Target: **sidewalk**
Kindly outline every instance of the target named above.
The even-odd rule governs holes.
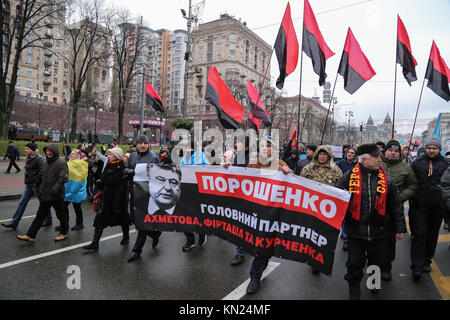
[[[4,158],[0,158],[0,201],[9,200],[19,200],[24,189],[24,172],[25,158],[23,158],[19,161],[16,162],[21,170],[19,173],[15,173],[16,169],[13,167],[10,174],[4,174],[9,164],[9,160],[1,160]]]

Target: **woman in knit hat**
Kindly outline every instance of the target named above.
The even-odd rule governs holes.
[[[100,202],[96,216],[94,220],[94,233],[93,240],[91,244],[83,247],[83,249],[97,251],[99,247],[99,242],[104,228],[111,226],[116,226],[120,225],[122,227],[123,237],[120,244],[125,245],[129,243],[129,229],[130,221],[127,209],[128,205],[128,179],[124,174],[125,165],[124,160],[124,155],[122,149],[117,146],[108,150],[108,162],[103,172],[100,180],[97,185],[101,191]]]

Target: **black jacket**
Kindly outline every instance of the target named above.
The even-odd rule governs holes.
[[[411,166],[416,176],[418,183],[418,189],[413,199],[415,207],[434,209],[437,211],[445,209],[444,202],[441,197],[440,181],[442,176],[448,167],[446,160],[440,154],[434,158],[429,158],[426,154],[414,160]]]
[[[300,159],[298,160],[297,165],[297,172],[294,171],[295,174],[297,175],[301,175],[301,173],[304,167],[305,167],[312,161],[312,157],[311,159],[307,157],[306,158]]]
[[[378,178],[378,170],[371,170],[366,168],[360,163],[361,171],[361,204],[360,221],[353,219],[350,211],[348,207],[345,219],[345,232],[350,236],[367,240],[385,238],[390,232],[401,233],[406,233],[406,226],[403,209],[398,190],[391,177],[387,174],[387,187],[386,216],[379,215],[374,208],[376,199]],[[349,190],[349,182],[352,171],[348,170],[338,181],[337,188]]]
[[[94,227],[103,228],[110,226],[122,225],[129,224],[130,220],[127,208],[128,208],[128,181],[125,175],[124,176],[125,165],[123,161],[119,161],[118,163],[108,163],[103,172],[100,181],[97,182],[99,189],[101,189],[101,205],[94,220]]]
[[[285,162],[294,173],[299,175],[301,173],[297,172],[299,171],[298,166],[299,168],[299,159],[297,156],[294,160],[291,155]]]
[[[49,201],[64,200],[65,196],[65,189],[64,185],[68,180],[69,172],[67,164],[64,160],[59,158],[59,154],[58,147],[53,144],[49,144],[46,148],[45,146],[43,150],[45,153],[47,148],[52,151],[54,156],[51,159],[47,158],[42,177],[42,181],[39,189],[42,201]]]
[[[445,214],[448,220],[450,217],[450,167],[448,167],[445,172],[442,176],[440,181],[441,191],[442,196],[443,200],[446,205],[445,209]]]
[[[25,165],[25,172],[24,181],[25,185],[33,186],[35,187],[39,187],[41,183],[45,164],[45,160],[41,155],[37,154],[33,157],[31,156],[27,156],[27,159]]]
[[[141,163],[160,163],[159,157],[155,154],[154,154],[150,149],[145,152],[141,153],[137,151],[133,152],[130,156],[127,163],[127,170],[130,175],[134,175],[134,170],[136,166],[136,164]]]

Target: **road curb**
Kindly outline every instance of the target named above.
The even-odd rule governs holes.
[[[4,195],[0,196],[0,201],[17,200],[21,198],[21,194],[11,194],[9,195]]]

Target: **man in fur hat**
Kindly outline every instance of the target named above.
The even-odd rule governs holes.
[[[349,285],[349,300],[360,300],[360,283],[363,276],[363,270],[366,265],[376,265],[380,267],[384,266],[387,260],[386,251],[386,239],[388,235],[388,229],[394,229],[398,240],[402,239],[406,229],[405,220],[401,202],[397,188],[391,178],[381,166],[380,150],[376,144],[363,144],[356,150],[360,161],[353,169],[346,172],[338,182],[337,187],[351,192],[352,194],[344,222],[348,240],[348,254],[346,279]],[[389,224],[393,224],[392,228],[389,228]],[[379,289],[372,289],[374,293]]]

